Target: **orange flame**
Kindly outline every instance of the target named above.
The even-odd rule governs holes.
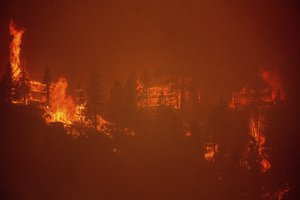
[[[49,109],[49,113],[51,116],[51,118],[49,122],[61,122],[67,124],[71,124],[75,115],[76,109],[75,105],[74,105],[72,97],[68,95],[67,94],[66,90],[68,86],[68,83],[65,78],[61,77],[62,78],[59,78],[58,82],[52,85],[51,90],[51,95],[50,100],[51,104]]]
[[[10,34],[11,35],[13,36],[13,39],[9,46],[10,52],[10,63],[12,68],[13,76],[14,79],[18,79],[20,76],[21,71],[20,66],[20,56],[21,48],[20,46],[22,42],[22,38],[23,34],[25,31],[23,28],[19,29],[17,28],[13,22],[14,21],[11,21],[9,26]]]
[[[148,88],[148,92],[147,96],[148,96],[147,102],[149,108],[154,108],[158,107],[160,103],[160,98],[162,93],[162,91],[164,96],[163,103],[166,106],[171,107],[177,109],[181,109],[178,107],[180,104],[180,93],[176,95],[176,92],[171,89],[171,85],[169,84],[164,84],[166,85],[155,86],[151,86]],[[141,92],[145,86],[140,82],[142,81],[137,81],[137,91],[139,95],[142,95],[140,99],[140,101],[138,101],[138,106],[143,108],[147,107],[145,94],[141,94]]]
[[[283,188],[283,189],[278,191],[277,196],[278,196],[278,200],[282,200],[285,194],[289,192],[290,191],[289,187],[287,187]]]
[[[204,153],[204,159],[207,161],[214,161],[215,155],[218,151],[218,144],[212,145],[214,144],[209,143],[205,145],[204,148],[205,152]]]
[[[249,122],[250,134],[255,140],[257,144],[258,148],[258,154],[261,160],[260,165],[261,163],[261,171],[263,172],[267,172],[271,167],[271,163],[270,163],[268,155],[264,152],[265,146],[266,138],[263,131],[264,129],[263,124],[263,120],[262,116],[259,116],[258,119],[255,119],[254,116],[252,116]]]
[[[272,90],[272,100],[274,100],[275,99],[278,92],[279,92],[280,96],[280,99],[283,100],[285,99],[285,92],[283,87],[282,84],[279,74],[277,70],[269,71],[271,70],[261,70],[260,74],[263,79],[271,86]]]

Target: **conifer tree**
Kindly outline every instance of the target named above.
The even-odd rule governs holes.
[[[135,116],[137,108],[137,82],[136,77],[134,73],[132,73],[126,82],[125,87],[124,102],[124,106],[125,116],[124,120],[129,127],[131,127],[133,124],[133,120]]]
[[[10,64],[8,64],[2,77],[0,85],[0,102],[3,103],[12,103],[12,102],[14,95],[15,86],[15,82],[13,78],[13,74],[12,69]]]
[[[46,86],[45,89],[44,93],[45,91],[46,97],[46,105],[48,105],[49,107],[50,103],[50,98],[52,78],[49,68],[47,67],[44,74],[43,78],[43,82]]]
[[[87,119],[91,120],[92,124],[96,130],[97,127],[97,115],[101,114],[103,111],[103,97],[102,92],[100,86],[100,82],[98,74],[95,70],[93,70],[89,84],[89,85],[86,92],[87,98],[86,111],[86,115]]]
[[[149,90],[151,82],[150,77],[150,75],[148,71],[146,70],[143,75],[141,81],[143,85],[142,96],[144,100],[145,98],[146,108],[148,108],[149,104]]]
[[[30,94],[30,81],[25,70],[22,70],[21,73],[21,75],[19,79],[16,84],[15,98],[18,100],[21,100],[25,105],[26,103],[27,105]]]
[[[122,87],[118,80],[116,80],[113,85],[112,90],[111,88],[111,93],[109,105],[110,116],[113,121],[117,124],[120,125],[122,116],[123,104],[124,92]]]

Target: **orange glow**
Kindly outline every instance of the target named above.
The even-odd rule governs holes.
[[[86,127],[92,127],[90,123],[86,119],[84,113],[85,107],[85,103],[76,105],[74,102],[73,98],[69,95],[67,93],[68,84],[67,80],[62,76],[57,82],[52,84],[51,89],[50,102],[50,106],[45,108],[48,115],[46,115],[45,119],[48,123],[51,122],[60,122],[64,124],[68,133],[74,135],[78,135],[78,133],[73,133],[73,130],[67,127],[75,123],[79,123]],[[97,131],[98,131],[110,137],[108,128],[109,122],[102,117],[103,116],[97,115]]]
[[[70,125],[76,122],[82,123],[86,126],[89,126],[84,116],[85,103],[76,106],[71,95],[67,95],[68,82],[65,78],[61,77],[57,82],[51,85],[50,98],[50,106],[45,107],[46,115],[45,119],[48,123],[51,122],[61,122],[66,125]],[[19,79],[21,71],[20,60],[20,54],[21,48],[22,36],[25,31],[24,29],[18,29],[15,24],[11,20],[9,28],[10,34],[14,37],[10,44],[10,62],[12,69],[14,79],[17,80]],[[30,96],[29,100],[35,102],[44,103],[46,100],[45,93],[45,89],[46,85],[38,81],[30,80]],[[107,130],[104,130],[104,127],[109,123],[100,116],[98,116],[98,123],[97,130],[107,133]],[[23,102],[15,101],[13,103],[21,103]]]
[[[9,25],[10,35],[14,37],[13,38],[11,42],[9,47],[10,51],[10,62],[12,69],[13,74],[13,78],[16,80],[19,79],[21,71],[20,60],[20,56],[21,48],[20,46],[22,42],[22,38],[23,34],[25,31],[24,29],[18,29],[13,22],[12,20]]]
[[[277,192],[279,193],[277,194],[278,196],[278,200],[282,200],[284,195],[284,194],[288,193],[290,189],[287,187],[283,189]]]
[[[101,116],[99,116],[101,115],[97,116],[97,120],[98,122],[97,126],[97,130],[101,132],[111,138],[112,138],[112,137],[108,129],[108,125],[110,125],[110,122],[106,120]]]
[[[254,81],[250,82],[243,88],[238,92],[233,92],[231,101],[229,107],[233,109],[242,109],[248,105],[255,105],[259,113],[255,118],[251,110],[251,116],[249,122],[250,134],[255,140],[258,147],[258,152],[261,162],[261,171],[264,172],[268,171],[272,167],[268,156],[265,152],[265,141],[266,139],[264,133],[264,119],[263,110],[269,109],[270,103],[274,103],[278,95],[280,101],[285,99],[285,93],[278,74],[277,71],[261,70],[260,73],[260,79],[254,79]]]
[[[61,122],[67,124],[71,124],[75,116],[76,108],[73,102],[73,100],[71,96],[67,95],[66,90],[68,86],[68,83],[65,78],[61,77],[62,78],[59,78],[58,82],[53,84],[51,88],[51,92],[49,113],[51,117],[50,121],[48,122]]]
[[[167,85],[159,86],[152,86],[148,88],[148,107],[151,108],[155,108],[162,104],[165,106],[171,107],[177,109],[181,109],[179,108],[180,104],[180,91],[177,98],[177,96],[176,92],[171,89],[171,85],[169,84],[165,84]],[[138,106],[141,107],[147,107],[145,95],[140,98],[140,101],[138,101]],[[137,83],[137,90],[139,94],[141,96],[141,92],[144,87],[142,83],[139,80]]]
[[[204,159],[207,161],[214,161],[214,157],[215,155],[218,151],[218,144],[212,145],[214,144],[209,143],[211,144],[206,144],[204,148],[205,152],[204,153]]]
[[[187,130],[188,131],[185,131],[184,135],[187,137],[191,137],[192,135],[191,131]]]
[[[260,74],[263,79],[271,86],[272,90],[272,100],[275,100],[277,94],[279,91],[280,97],[280,99],[283,100],[285,99],[285,92],[283,88],[279,74],[275,69],[275,71],[265,70],[261,70]]]
[[[264,120],[262,115],[259,115],[258,119],[253,116],[252,115],[249,122],[250,134],[255,140],[258,147],[258,152],[261,162],[260,161],[261,167],[261,171],[263,172],[267,172],[271,167],[271,163],[270,163],[268,155],[266,154],[264,150],[265,148],[265,143],[266,139],[264,134],[264,130],[263,121]]]
[[[41,102],[41,103],[46,101],[46,98],[44,94],[45,94],[45,89],[46,85],[38,81],[35,81],[31,80],[30,83],[30,101]]]
[[[256,102],[254,101],[259,101],[265,103],[274,103],[277,95],[280,95],[280,100],[284,100],[285,98],[285,92],[281,83],[280,77],[277,71],[276,70],[272,71],[268,70],[261,70],[260,73],[260,78],[261,78],[263,82],[260,82],[262,81],[258,79],[254,80],[256,81],[250,82],[238,92],[233,92],[232,95],[231,101],[229,105],[230,108],[234,109],[242,107],[251,104]],[[256,88],[258,84],[260,84],[260,88]],[[258,99],[256,98],[259,97]]]
[[[262,159],[261,164],[262,168],[262,172],[266,172],[271,168],[271,164],[269,160],[266,159]]]

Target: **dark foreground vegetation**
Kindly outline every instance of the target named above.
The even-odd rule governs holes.
[[[297,164],[296,154],[298,150],[294,145],[291,128],[282,124],[288,124],[289,116],[286,112],[283,119],[280,108],[274,108],[270,113],[266,135],[269,139],[267,145],[273,149],[269,153],[272,166],[268,172],[262,173],[259,169],[259,161],[256,154],[251,154],[252,158],[248,158],[250,169],[241,168],[239,162],[244,147],[242,143],[249,139],[246,134],[236,134],[247,127],[243,121],[243,113],[234,113],[222,110],[218,107],[214,109],[213,123],[214,133],[220,133],[230,129],[229,134],[214,135],[219,144],[219,152],[214,162],[207,162],[203,157],[203,143],[210,127],[194,126],[193,134],[189,137],[183,135],[179,116],[176,111],[165,109],[150,113],[141,110],[134,124],[135,136],[123,134],[121,130],[116,128],[113,133],[113,139],[92,129],[81,130],[85,133],[78,137],[74,137],[67,134],[62,124],[58,123],[47,125],[41,116],[41,111],[33,106],[1,105],[0,112],[0,155],[1,199],[149,199],[277,199],[276,192],[289,187],[289,192],[283,195],[283,199],[297,199],[297,184],[296,180]]]

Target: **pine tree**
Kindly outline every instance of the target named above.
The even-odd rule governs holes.
[[[132,73],[127,80],[125,85],[124,104],[125,116],[124,120],[129,127],[131,127],[133,124],[133,120],[135,116],[137,108],[137,82],[136,77],[134,73]]]
[[[102,92],[100,88],[100,82],[99,80],[98,73],[94,70],[92,73],[89,85],[86,92],[87,98],[86,111],[86,115],[87,119],[91,120],[92,123],[95,129],[97,128],[97,115],[101,114],[103,110],[103,99]]]
[[[10,64],[8,64],[2,77],[0,85],[0,102],[3,103],[12,103],[12,102],[14,95],[15,86],[15,82],[13,78],[13,76],[12,69]]]
[[[122,116],[124,92],[122,87],[118,80],[116,80],[113,85],[112,90],[111,88],[111,93],[109,105],[109,108],[111,120],[113,120],[116,124],[120,125],[121,123],[121,116]]]
[[[45,91],[46,97],[46,103],[49,107],[50,103],[50,98],[52,78],[49,68],[47,67],[44,74],[43,78],[43,82],[46,86],[45,89],[44,93]]]
[[[21,75],[19,79],[16,84],[16,88],[15,95],[16,100],[20,100],[25,104],[29,103],[28,102],[29,97],[30,93],[30,81],[25,70],[22,70],[21,73]]]
[[[143,88],[142,95],[146,102],[146,108],[148,108],[149,104],[148,102],[149,98],[149,88],[151,83],[150,76],[149,72],[146,70],[143,75],[141,81],[143,85]]]

